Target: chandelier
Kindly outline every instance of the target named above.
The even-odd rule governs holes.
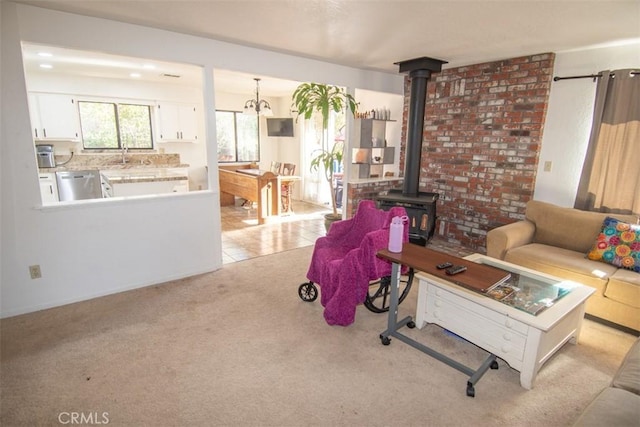
[[[260,100],[259,89],[259,84],[260,78],[253,78],[256,82],[256,98],[246,101],[244,106],[243,113],[247,115],[251,115],[274,116],[272,111],[269,103],[264,99]]]

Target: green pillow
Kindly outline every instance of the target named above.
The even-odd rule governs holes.
[[[630,224],[611,217],[606,217],[596,241],[591,249],[587,254],[588,259],[604,262],[640,273],[640,225]]]

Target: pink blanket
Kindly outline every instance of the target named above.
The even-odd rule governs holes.
[[[356,306],[364,301],[368,292],[369,282],[391,274],[391,263],[377,257],[376,252],[387,247],[389,236],[389,226],[393,217],[407,215],[403,207],[394,207],[388,211],[378,210],[372,200],[364,200],[359,203],[356,214],[353,218],[333,223],[327,236],[317,239],[307,277],[311,281],[319,285],[321,289],[321,304],[325,307],[324,316],[327,324],[346,326],[354,322]],[[403,241],[408,242],[408,227],[405,223]]]

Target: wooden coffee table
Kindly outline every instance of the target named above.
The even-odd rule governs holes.
[[[419,289],[416,318],[414,323],[410,316],[397,321],[397,287],[392,285],[388,329],[380,334],[381,342],[387,346],[390,342],[390,337],[394,337],[470,376],[467,382],[467,395],[474,397],[475,391],[474,386],[489,368],[497,368],[496,358],[501,358],[520,373],[520,384],[527,389],[532,389],[539,369],[551,356],[567,342],[576,343],[584,315],[586,299],[596,290],[591,288],[479,254],[474,254],[462,259],[411,244],[405,244],[401,253],[392,253],[386,250],[380,251],[377,256],[393,262],[392,279],[399,279],[399,265],[408,265],[418,271]],[[527,313],[524,302],[517,308],[505,300],[501,301],[458,285],[436,273],[434,265],[448,260],[454,264],[465,263],[471,272],[474,263],[486,264],[511,272],[519,281],[518,286],[530,293],[536,292],[536,302],[547,302],[549,306],[535,314]],[[434,323],[460,336],[488,352],[489,356],[479,368],[474,370],[398,332],[402,326],[423,328],[427,323]],[[560,293],[565,294],[558,299]]]

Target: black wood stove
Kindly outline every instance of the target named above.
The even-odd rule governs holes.
[[[439,193],[425,192],[419,192],[419,183],[425,108],[427,82],[433,72],[440,72],[445,61],[425,57],[398,62],[400,73],[408,72],[411,82],[411,88],[407,126],[407,137],[403,186],[402,190],[392,190],[386,195],[379,196],[377,200],[380,208],[387,210],[395,206],[401,206],[405,208],[409,217],[409,238],[412,243],[424,245],[432,238],[435,230],[436,210],[436,203],[439,197]]]

